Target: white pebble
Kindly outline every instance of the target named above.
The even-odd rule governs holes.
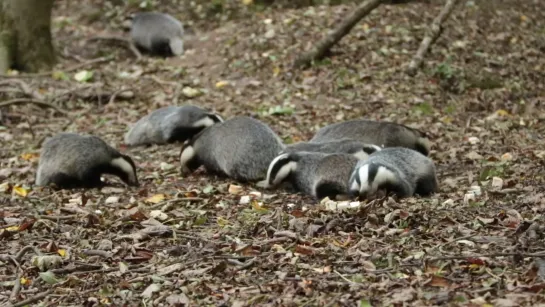
[[[239,204],[244,205],[249,204],[250,202],[250,196],[246,195],[240,198]]]

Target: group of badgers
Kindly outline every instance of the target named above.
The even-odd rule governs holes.
[[[196,106],[188,105],[160,108],[141,118],[126,133],[124,143],[129,146],[137,146],[183,142],[180,154],[181,172],[184,177],[203,165],[208,172],[229,177],[242,182],[256,182],[257,186],[264,188],[274,188],[287,181],[298,191],[318,198],[372,197],[380,190],[404,197],[415,195],[426,196],[439,191],[434,162],[427,157],[429,153],[429,142],[424,133],[400,124],[367,120],[354,120],[337,123],[321,128],[310,141],[286,145],[274,131],[263,122],[247,116],[239,116],[224,121],[221,116]],[[54,185],[60,188],[89,188],[102,186],[101,174],[114,174],[130,186],[138,186],[137,168],[130,156],[124,155],[96,136],[71,133],[60,133],[44,141],[36,177],[36,184],[40,186]],[[183,25],[171,15],[155,12],[134,14],[131,29],[131,40],[138,48],[151,54],[166,56],[183,54]]]
[[[393,194],[401,198],[415,195],[426,196],[439,191],[434,162],[427,157],[429,153],[429,142],[424,133],[400,124],[359,119],[341,122],[322,127],[310,141],[285,145],[278,135],[266,124],[252,117],[238,116],[225,120],[219,115],[196,106],[186,105],[160,108],[143,117],[130,127],[123,142],[130,147],[183,142],[180,153],[181,175],[187,176],[202,165],[209,172],[228,177],[241,182],[253,182],[261,188],[274,188],[285,182],[290,183],[298,192],[318,198],[372,198],[378,190]],[[103,185],[100,176],[105,173],[116,175],[128,185],[138,186],[136,166],[130,157],[121,153],[96,136],[71,133],[59,133],[45,141],[41,152],[36,181],[37,185],[43,186],[52,184],[60,188],[95,187]]]

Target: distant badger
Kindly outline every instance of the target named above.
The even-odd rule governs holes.
[[[381,122],[368,120],[358,119],[333,124],[320,128],[310,142],[320,142],[337,140],[343,138],[349,138],[370,144],[374,144],[383,147],[404,147],[413,149],[427,156],[430,150],[430,143],[425,134],[420,131],[403,125],[390,122]]]
[[[184,141],[192,137],[202,130],[217,123],[223,122],[223,119],[218,115],[192,105],[184,106],[170,106],[161,108],[154,111],[138,120],[125,135],[124,143],[130,146],[171,143],[177,141]]]
[[[266,180],[258,182],[258,186],[266,188],[274,187],[287,180],[298,190],[305,194],[313,196],[320,200],[326,197],[334,199],[339,196],[343,197],[349,195],[348,186],[348,181],[352,172],[358,161],[353,155],[336,153],[331,154],[315,152],[293,152],[279,155],[272,161],[268,169]]]
[[[344,153],[352,155],[361,160],[367,159],[369,155],[376,151],[383,149],[377,145],[367,144],[356,140],[348,139],[340,139],[338,140],[320,142],[300,142],[287,145],[285,149],[281,152],[283,153],[307,151],[308,152],[333,153]]]
[[[153,55],[157,55],[165,57],[170,56],[180,56],[184,51],[183,37],[184,31],[182,23],[171,15],[157,12],[144,12],[133,15],[130,35],[133,42],[138,48],[147,52]]]
[[[42,147],[36,179],[36,185],[43,186],[54,184],[59,188],[77,188],[82,187],[87,188],[98,187],[102,185],[100,177],[104,173],[118,176],[122,181],[131,186],[138,186],[138,181],[136,171],[136,167],[133,161],[130,157],[120,153],[98,137],[90,135],[81,135],[73,133],[59,133],[45,141]]]
[[[203,164],[208,171],[228,176],[239,181],[254,181],[264,178],[269,164],[284,147],[281,140],[270,127],[258,120],[241,115],[212,126],[204,130],[190,140],[185,142],[180,153],[181,170],[183,175],[190,173]]]
[[[373,196],[379,190],[384,190],[395,194],[400,198],[409,197],[417,194],[421,196],[428,196],[438,191],[438,184],[435,166],[432,160],[420,153],[410,149],[399,147],[387,148],[371,154],[367,160],[359,162],[352,173],[349,183],[351,195],[360,196],[366,198]]]

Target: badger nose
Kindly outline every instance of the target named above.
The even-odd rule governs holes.
[[[355,189],[350,189],[348,194],[350,198],[354,199],[358,197],[359,195],[359,191]]]

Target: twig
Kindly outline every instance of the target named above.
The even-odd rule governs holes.
[[[137,61],[141,60],[142,56],[141,54],[135,46],[131,41],[132,40],[119,36],[112,36],[106,35],[104,36],[96,36],[89,39],[88,40],[88,41],[99,40],[108,40],[117,41],[125,43],[126,46],[133,54],[136,57]]]
[[[357,285],[361,285],[361,283],[358,283],[350,280],[345,277],[336,270],[334,270],[334,274],[335,273],[344,280],[351,284]]]
[[[68,112],[65,111],[54,105],[44,101],[35,99],[25,98],[16,98],[18,99],[13,99],[5,101],[0,103],[0,107],[3,107],[8,106],[14,104],[19,104],[30,103],[35,104],[40,106],[54,109],[57,112],[66,116],[69,116]]]
[[[81,63],[68,67],[62,71],[66,72],[70,72],[81,68],[87,66],[112,60],[115,56],[105,56],[107,57],[102,57]],[[29,78],[44,77],[48,77],[56,71],[59,71],[57,70],[53,71],[51,71],[40,73],[27,74],[17,75],[0,75],[0,78]]]
[[[38,218],[43,219],[55,221],[62,220],[74,220],[79,217],[76,215],[58,216],[52,215],[39,215]]]
[[[339,26],[328,34],[309,51],[298,57],[294,63],[294,67],[308,66],[313,61],[323,58],[330,48],[340,41],[358,22],[381,4],[383,0],[367,0],[358,6],[351,15],[341,22]]]
[[[438,16],[435,18],[422,41],[418,50],[414,57],[412,59],[407,69],[407,74],[410,76],[415,76],[418,69],[422,63],[424,58],[430,47],[437,39],[440,35],[442,31],[442,25],[447,18],[448,18],[456,4],[460,1],[458,0],[448,0]]]
[[[108,259],[113,257],[113,255],[109,252],[102,250],[83,250],[83,254],[90,256],[99,256]]]
[[[12,80],[8,80],[0,81],[0,85],[5,84],[11,84],[16,83],[19,87],[23,94],[27,95],[37,100],[43,100],[44,96],[38,92],[32,89],[27,83],[22,80],[14,79],[10,79]]]
[[[168,200],[155,204],[154,205],[149,207],[149,209],[154,209],[159,208],[163,206],[174,202],[183,201],[202,201],[205,199],[198,197],[182,197],[180,198],[176,198]]]
[[[426,259],[428,261],[451,260],[463,259],[472,258],[476,258],[485,257],[489,258],[498,257],[519,256],[524,257],[534,257],[532,258],[541,257],[545,257],[545,252],[533,253],[523,253],[510,252],[506,253],[499,253],[481,254],[459,255],[450,256],[434,257]]]
[[[32,246],[28,245],[30,246],[26,246],[20,251],[19,251],[15,257],[18,263],[19,262],[21,261],[25,254],[29,252],[29,251],[33,251],[36,255],[40,256],[42,254],[36,247]]]
[[[122,89],[117,91],[112,94],[109,100],[108,105],[112,105],[114,103],[116,96],[124,92],[131,91],[133,90],[130,88],[126,88],[128,89]]]
[[[13,307],[21,307],[27,305],[29,305],[35,302],[47,297],[48,295],[52,293],[52,290],[48,290],[44,292],[42,292],[34,296],[24,300],[17,303],[13,304]]]
[[[19,294],[21,287],[21,270],[18,269],[17,271],[15,283],[9,298],[10,301],[15,301],[17,298]]]

